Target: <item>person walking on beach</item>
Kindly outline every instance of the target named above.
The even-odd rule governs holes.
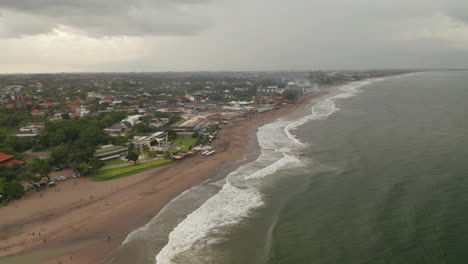
[[[108,234],[107,241],[110,242],[111,236],[110,238],[110,234],[109,236]]]

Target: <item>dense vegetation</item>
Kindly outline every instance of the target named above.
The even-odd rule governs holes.
[[[0,152],[6,153],[11,155],[15,155],[31,148],[32,146],[32,142],[30,139],[22,138],[17,137],[13,135],[17,130],[21,126],[33,121],[40,121],[36,118],[33,118],[26,109],[7,109],[0,106]]]
[[[287,100],[292,101],[296,101],[298,99],[299,95],[297,91],[291,90],[287,89],[289,90],[285,90],[282,95],[283,95],[283,97]]]
[[[63,167],[71,165],[84,175],[88,175],[94,172],[103,166],[102,162],[93,157],[94,152],[99,145],[110,144],[123,144],[128,140],[120,137],[111,137],[103,132],[103,128],[107,127],[121,120],[126,117],[126,113],[118,112],[108,113],[91,117],[59,120],[46,123],[44,132],[37,138],[33,139],[17,137],[11,134],[15,132],[20,126],[25,125],[33,119],[21,110],[7,109],[0,109],[0,122],[4,131],[0,131],[0,151],[12,155],[16,155],[32,148],[36,150],[46,149],[50,150],[51,154],[50,159],[46,160],[39,159],[35,159],[24,166],[17,166],[13,168],[0,167],[0,195],[2,195],[2,200],[9,200],[21,198],[25,190],[19,182],[23,181],[27,182],[34,188],[38,190],[40,182],[50,182],[49,173],[56,167]]]

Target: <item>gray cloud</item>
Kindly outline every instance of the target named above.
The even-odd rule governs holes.
[[[468,2],[464,0],[198,0],[6,0],[0,0],[0,49],[4,51],[0,71],[55,71],[59,68],[98,71],[118,70],[123,71],[251,70],[275,70],[294,69],[298,70],[348,68],[415,68],[468,67]]]
[[[195,6],[209,0],[159,0],[155,1],[149,0],[69,0],[1,0],[0,5],[0,36],[7,37],[13,37],[49,33],[55,29],[66,28],[94,37],[111,36],[134,36],[157,35],[188,35],[196,33],[211,26],[208,19],[192,10]]]

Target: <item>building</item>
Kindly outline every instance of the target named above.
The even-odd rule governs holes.
[[[105,162],[108,162],[116,160],[125,159],[128,153],[128,147],[124,146],[106,145],[95,151],[95,152],[94,156],[98,159]]]
[[[35,137],[40,135],[44,129],[44,125],[31,125],[24,127],[20,128],[18,132],[17,131],[16,136],[21,137]]]
[[[259,87],[257,90],[257,92],[262,93],[269,93],[278,94],[282,94],[285,90],[284,88],[280,88],[277,86],[270,86],[266,87]]]
[[[43,116],[46,114],[42,111],[37,109],[33,109],[35,110],[31,111],[31,115],[36,116]]]
[[[104,129],[105,132],[112,136],[125,136],[126,132],[128,129],[128,127],[124,124],[126,123],[117,123],[108,128]]]
[[[168,133],[166,132],[157,132],[153,134],[148,136],[135,136],[133,142],[132,142],[134,146],[138,151],[143,153],[147,151],[162,151],[167,144],[168,142]]]
[[[134,126],[136,124],[140,117],[143,117],[143,115],[131,115],[133,116],[129,116],[121,121],[122,122],[127,122],[132,126]]]
[[[194,132],[198,132],[202,129],[200,127],[186,126],[180,126],[178,127],[170,127],[171,129],[175,131],[178,136],[191,136]]]
[[[16,164],[23,165],[27,162],[23,161],[14,159],[15,156],[6,154],[0,152],[0,166],[13,167],[15,163]]]

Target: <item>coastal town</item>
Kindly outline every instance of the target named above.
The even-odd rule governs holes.
[[[407,73],[403,71],[317,72],[254,72],[138,73],[25,74],[0,76],[0,213],[0,257],[10,256],[45,245],[62,248],[64,242],[91,236],[90,241],[104,241],[101,248],[87,248],[87,256],[96,250],[97,256],[110,250],[123,240],[129,227],[142,225],[172,199],[191,188],[235,165],[250,147],[255,147],[253,131],[260,125],[293,112],[316,98],[327,94],[336,86],[363,80]],[[80,260],[75,253],[72,263],[94,263],[88,260]],[[111,225],[104,219],[120,219]],[[20,263],[29,256],[18,255]]]
[[[210,144],[217,136],[217,131],[239,117],[274,110],[286,104],[293,103],[301,96],[322,92],[328,86],[349,82],[401,73],[400,71],[340,72],[263,72],[137,73],[24,74],[0,76],[0,203],[5,205],[10,201],[19,199],[32,190],[39,192],[47,186],[57,188],[66,179],[89,176],[91,180],[100,181],[115,179],[177,162],[197,154],[209,157],[217,152]]]

